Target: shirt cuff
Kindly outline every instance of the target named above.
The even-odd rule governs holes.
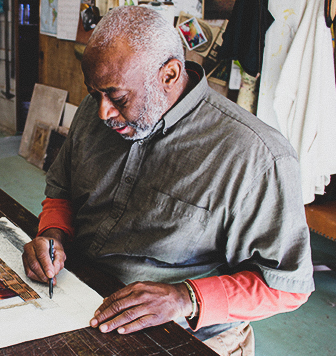
[[[42,203],[43,209],[39,216],[39,224],[37,236],[39,236],[45,231],[51,228],[57,228],[63,230],[68,236],[71,241],[74,236],[74,229],[72,223],[73,217],[72,206],[70,201],[65,199],[56,199],[46,198]]]
[[[227,294],[221,280],[217,276],[194,280],[187,280],[195,292],[198,304],[199,310],[198,318],[193,318],[196,320],[187,320],[191,328],[195,331],[204,326],[208,325],[225,323],[228,317],[228,311],[229,307]]]

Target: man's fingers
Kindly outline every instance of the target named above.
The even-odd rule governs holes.
[[[32,243],[31,243],[24,245],[24,252],[23,257],[22,255],[25,270],[28,277],[35,280],[46,282],[48,281],[48,278],[45,273],[41,264],[37,257],[35,248],[34,247]]]
[[[142,330],[143,329],[158,325],[160,324],[157,319],[157,315],[145,315],[129,323],[125,324],[121,324],[120,326],[110,325],[110,323],[109,322],[102,324],[99,328],[101,332],[106,333],[112,331],[112,330],[117,329],[118,333],[121,334],[127,334]]]
[[[116,292],[107,298],[105,298],[102,304],[95,313],[95,316],[99,319],[99,323],[118,314],[124,310],[128,308],[136,305],[135,298],[131,297],[132,292],[131,285],[130,285]]]
[[[112,318],[131,307],[135,306],[135,300],[129,297],[129,293],[124,294],[124,292],[112,294],[109,298],[105,299],[102,305],[98,308],[94,314],[94,318],[90,321],[91,327],[95,327],[107,320]],[[125,295],[125,298],[122,298],[121,295]]]
[[[45,279],[45,276],[41,268],[41,274],[39,275],[32,270],[34,269],[31,269],[35,267],[30,267],[30,265],[27,259],[26,255],[22,255],[23,262],[26,275],[32,280],[41,281],[45,282],[44,277]]]
[[[103,332],[109,332],[121,326],[132,322],[141,316],[142,316],[142,314],[139,307],[135,307],[124,311],[124,312],[112,319],[100,325],[99,329]]]
[[[55,268],[52,262],[49,254],[49,250],[46,251],[45,249],[41,250],[39,248],[37,251],[37,258],[40,263],[45,274],[48,278],[53,278],[55,275]]]
[[[141,305],[126,310],[119,315],[112,319],[105,322],[99,326],[99,331],[106,333],[111,331],[117,329],[119,333],[129,333],[137,331],[156,325],[163,323],[163,321],[160,321],[158,315],[154,314],[149,314],[146,305]]]
[[[48,278],[54,278],[64,266],[64,262],[66,258],[65,255],[62,244],[59,241],[55,240],[54,251],[55,258],[54,263],[52,263],[49,252],[49,238],[43,237],[38,237],[33,240],[24,246],[24,252],[22,257],[24,265],[25,271],[28,277],[32,279],[44,282],[48,282]]]
[[[172,285],[150,282],[135,282],[115,293],[105,300],[95,313],[95,316],[91,319],[90,324],[93,327],[99,327],[100,331],[105,333],[117,329],[119,333],[128,333],[164,323],[182,315],[189,315],[189,311],[191,302],[187,288],[183,284],[179,285]]]
[[[63,250],[63,246],[61,250],[56,242],[55,244],[54,259],[53,265],[54,267],[54,274],[51,278],[58,274],[64,267],[65,259],[66,261],[66,256]]]
[[[63,247],[57,240],[54,240],[54,262],[51,261],[49,250],[49,239],[44,239],[42,243],[37,246],[36,251],[37,258],[40,262],[43,270],[44,270],[45,274],[48,278],[52,278],[59,273],[60,270],[64,268],[65,256],[64,252]]]
[[[143,329],[162,324],[166,321],[160,320],[159,321],[158,315],[152,314],[154,315],[146,315],[128,324],[123,325],[119,327],[118,328],[117,330],[119,334],[127,334],[142,330]]]
[[[154,286],[148,287],[149,282],[145,283],[141,282],[135,282],[118,291],[114,293],[109,297],[105,299],[101,306],[99,307],[95,313],[95,318],[99,324],[129,309],[141,304],[144,305],[153,300],[157,298],[157,295],[150,289]]]

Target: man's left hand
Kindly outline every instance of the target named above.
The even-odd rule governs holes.
[[[183,283],[173,284],[168,284],[149,282],[135,282],[118,291],[104,300],[103,304],[99,307],[90,323],[92,327],[99,327],[100,331],[105,333],[116,329],[121,334],[126,334],[140,330],[149,327],[162,324],[182,316],[187,316],[191,314],[192,310],[192,304],[187,287]]]

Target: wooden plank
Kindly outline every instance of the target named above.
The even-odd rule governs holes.
[[[19,151],[19,155],[27,159],[30,155],[32,147],[33,136],[36,122],[38,121],[52,128],[56,129],[59,125],[62,114],[67,96],[67,91],[60,89],[40,84],[35,84],[34,91],[32,97],[25,127],[23,134]],[[45,151],[47,147],[47,143],[46,142]]]
[[[87,90],[84,81],[84,77],[81,68],[80,60],[76,59],[75,50],[76,42],[61,40],[50,36],[40,35],[39,40],[40,51],[39,68],[39,82],[43,84],[67,90],[69,94],[68,98],[68,102],[74,105],[78,106],[83,99],[87,94]]]
[[[0,349],[0,356],[28,356],[36,354],[37,350],[39,355],[60,355],[64,356],[83,355],[94,355],[103,356],[107,355],[124,356],[147,356],[151,355],[162,356],[189,356],[193,355],[214,356],[217,354],[201,342],[172,322],[162,326],[150,328],[145,331],[138,332],[127,335],[120,335],[115,331],[105,334],[100,333],[98,329],[87,328],[68,333],[64,333],[50,337]]]

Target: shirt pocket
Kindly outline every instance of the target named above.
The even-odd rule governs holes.
[[[198,260],[197,256],[208,250],[208,242],[205,237],[205,231],[207,227],[210,216],[210,212],[203,208],[189,203],[167,194],[151,189],[139,191],[132,197],[128,204],[128,209],[131,213],[128,218],[126,225],[128,225],[129,237],[126,237],[127,242],[125,246],[126,252],[131,255],[144,256],[164,263],[180,265]]]

